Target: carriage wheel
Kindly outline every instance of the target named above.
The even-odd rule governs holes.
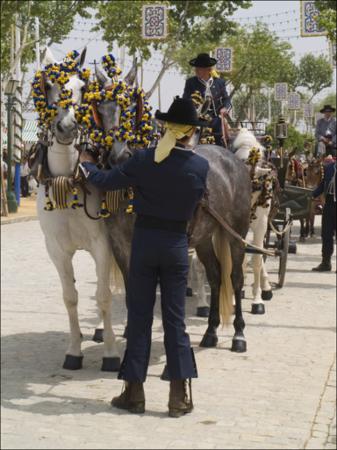
[[[278,282],[278,288],[279,288],[283,287],[285,279],[287,261],[289,246],[291,227],[289,227],[289,228],[283,235],[281,239],[281,244],[279,262],[279,269],[278,273],[279,277]],[[285,214],[284,227],[286,226],[290,217],[290,208],[286,208]]]

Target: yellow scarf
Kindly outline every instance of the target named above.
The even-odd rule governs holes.
[[[157,146],[155,151],[155,155],[154,159],[156,163],[159,163],[169,156],[171,151],[176,144],[176,140],[182,139],[193,134],[195,127],[190,125],[177,124],[169,122],[166,122],[165,125],[166,131],[164,135],[159,142]]]

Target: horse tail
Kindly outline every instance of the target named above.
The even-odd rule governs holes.
[[[110,276],[110,285],[112,289],[112,292],[116,293],[120,293],[124,291],[125,290],[125,286],[123,276],[114,256],[112,256],[112,262]]]
[[[231,250],[229,241],[223,229],[218,227],[213,237],[213,245],[216,256],[220,264],[221,277],[221,281],[219,299],[219,311],[220,319],[223,325],[228,324],[233,311],[233,290],[231,278],[232,266]]]

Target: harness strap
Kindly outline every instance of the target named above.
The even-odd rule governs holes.
[[[267,249],[261,248],[250,243],[246,240],[234,230],[232,228],[214,209],[210,206],[206,199],[202,199],[200,203],[203,208],[221,225],[224,229],[236,239],[245,247],[252,248],[259,251],[259,253],[265,254],[271,256],[275,256],[275,252]]]

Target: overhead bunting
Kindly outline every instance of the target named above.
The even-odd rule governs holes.
[[[231,48],[226,48],[220,47],[215,49],[214,56],[217,60],[216,69],[219,72],[230,72],[232,71],[233,63],[233,49]]]
[[[275,83],[274,88],[274,97],[276,101],[283,101],[287,100],[288,92],[288,84],[286,83]]]
[[[301,1],[301,30],[300,35],[303,37],[310,37],[327,35],[327,33],[324,29],[320,28],[317,22],[317,19],[319,15],[319,12],[315,5],[315,1]]]
[[[299,110],[301,106],[301,99],[300,94],[299,94],[295,92],[291,92],[288,96],[288,109],[291,110]]]
[[[303,107],[303,117],[307,119],[311,119],[314,115],[314,105],[310,103],[308,104],[304,104]]]
[[[167,37],[167,6],[162,4],[152,4],[150,5],[143,5],[142,10],[142,38],[151,40],[164,39]]]

